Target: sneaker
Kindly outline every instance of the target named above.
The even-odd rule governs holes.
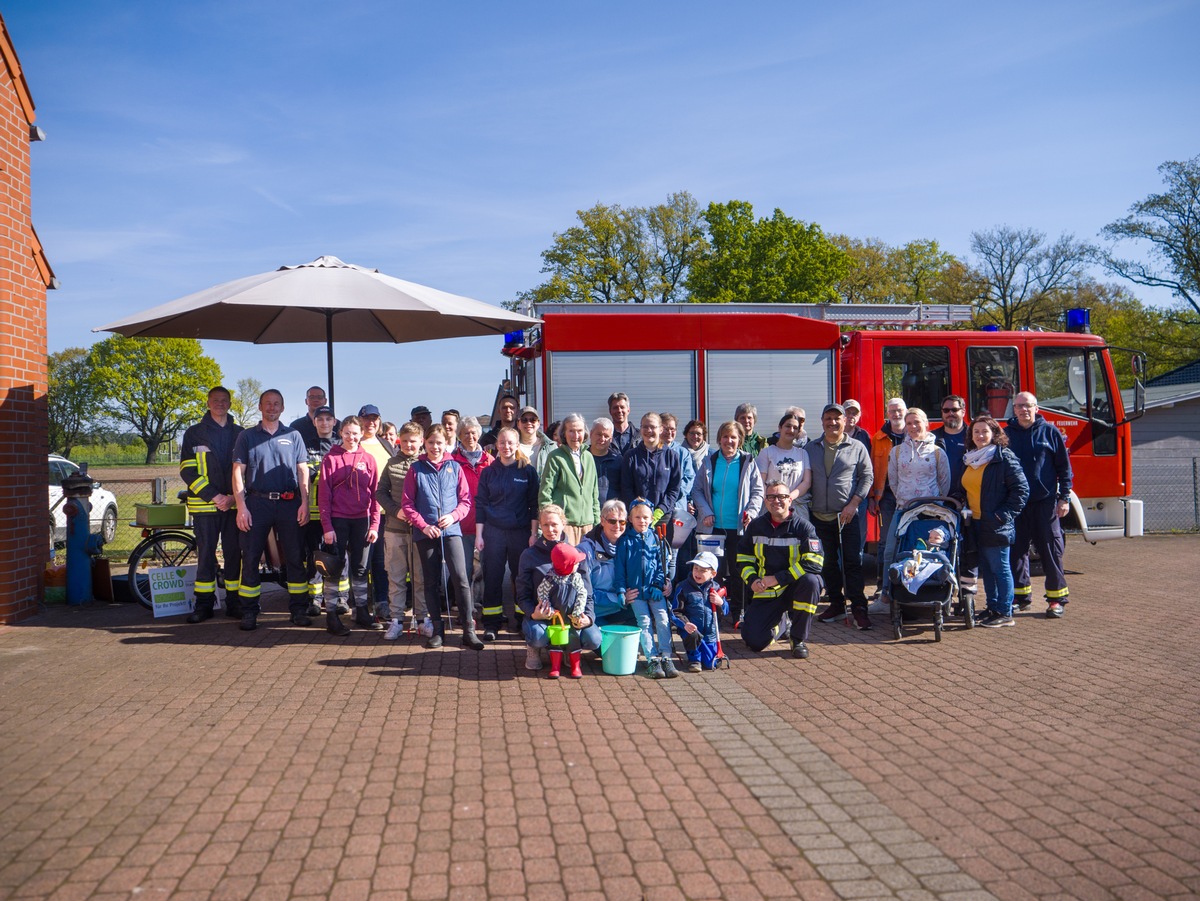
[[[428,638],[433,635],[433,626],[430,617],[426,616],[424,620],[417,630],[422,637]]]
[[[870,604],[867,609],[867,613],[871,615],[890,615],[891,611],[891,603],[886,598],[881,597]]]
[[[646,662],[646,669],[645,674],[647,678],[654,679],[662,679],[664,675],[658,658],[649,658]]]
[[[680,675],[671,656],[665,655],[660,658],[660,663],[663,677],[669,679],[676,678]]]
[[[1050,602],[1046,611],[1046,617],[1055,619],[1060,618],[1064,615],[1065,607],[1062,603],[1056,602]]]
[[[393,641],[400,639],[404,631],[404,623],[399,620],[392,620],[384,636],[384,640]]]
[[[832,604],[828,608],[817,617],[818,622],[825,623],[831,623],[840,620],[844,617],[846,612],[844,607],[840,609],[835,608]]]
[[[697,673],[702,671],[702,664],[698,661],[693,661],[688,664],[687,668],[687,672],[692,673]]]
[[[994,619],[1000,616],[995,610],[988,609],[975,620],[977,626],[986,626]]]
[[[482,634],[482,640],[486,643],[491,643],[497,641],[497,633],[492,630],[485,630]]]
[[[1013,617],[998,614],[994,614],[990,617],[978,624],[985,628],[997,628],[1015,626],[1015,621]]]
[[[804,642],[795,642],[792,647],[792,657],[799,659],[807,659],[809,656],[809,652]]]
[[[541,661],[539,649],[531,647],[527,649],[525,668],[530,671],[537,671],[541,670],[543,665]]]
[[[1029,610],[1032,604],[1031,599],[1027,598],[1023,600],[1018,600],[1016,603],[1017,608],[1021,611],[1025,611]]]
[[[870,630],[873,627],[866,610],[859,608],[852,610],[852,614],[855,624],[860,631]]]
[[[425,640],[424,646],[429,649],[441,648],[443,645],[443,639],[441,635],[437,634],[433,634]]]

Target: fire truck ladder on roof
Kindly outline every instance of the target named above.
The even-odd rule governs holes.
[[[524,312],[539,318],[547,313],[560,314],[582,313],[593,314],[695,314],[699,313],[784,314],[835,322],[842,325],[871,326],[941,326],[969,322],[973,315],[973,306],[964,304],[913,304],[909,305],[849,303],[795,304],[699,304],[691,303],[669,304],[644,304],[541,303]]]

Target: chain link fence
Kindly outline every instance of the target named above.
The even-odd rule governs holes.
[[[1161,451],[1155,451],[1153,457],[1134,458],[1132,468],[1133,496],[1144,501],[1144,527],[1146,532],[1200,531],[1200,456],[1169,456]]]

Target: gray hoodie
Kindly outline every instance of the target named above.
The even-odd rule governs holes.
[[[864,500],[871,491],[874,476],[870,455],[862,443],[844,434],[842,441],[834,447],[834,459],[832,467],[826,472],[826,453],[828,446],[825,437],[810,442],[806,447],[813,476],[811,490],[811,511],[816,518],[828,520],[841,511],[854,495]]]

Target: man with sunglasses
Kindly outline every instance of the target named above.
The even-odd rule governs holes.
[[[742,634],[747,646],[756,652],[764,650],[772,641],[775,628],[786,613],[790,618],[789,636],[793,658],[806,659],[809,655],[806,643],[823,585],[820,574],[824,566],[824,552],[815,527],[807,519],[792,515],[792,492],[782,480],[773,480],[767,483],[764,496],[767,511],[750,522],[739,542],[737,562],[742,580],[752,593],[744,618]]]

